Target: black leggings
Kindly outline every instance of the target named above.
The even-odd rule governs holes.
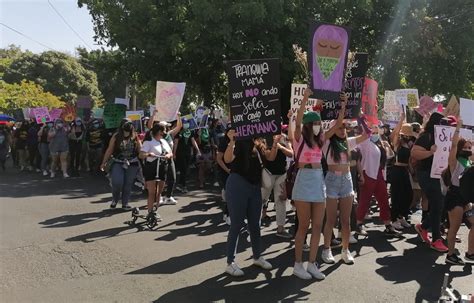
[[[70,140],[69,143],[70,163],[70,169],[74,171],[78,171],[81,162],[82,142],[83,141]]]
[[[175,183],[176,181],[176,170],[175,163],[173,159],[170,159],[168,163],[167,177],[166,182],[166,191],[165,196],[168,198],[172,197]]]
[[[396,221],[398,218],[407,218],[409,214],[410,205],[413,198],[413,192],[409,176],[408,168],[400,166],[393,166],[392,168],[391,185],[390,189],[391,197],[391,213],[392,221]]]
[[[185,187],[186,185],[187,174],[188,172],[191,160],[191,157],[189,156],[180,156],[179,158],[178,156],[176,163],[176,167],[180,174],[180,176],[178,182],[181,186]]]

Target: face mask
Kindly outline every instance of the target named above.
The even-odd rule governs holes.
[[[458,155],[460,157],[469,159],[467,158],[470,158],[472,155],[472,151],[470,150],[463,150],[459,152]]]
[[[93,125],[94,128],[99,128],[100,125],[95,123]]]
[[[76,126],[81,126],[82,122],[78,121],[76,122]]]
[[[57,129],[59,129],[63,127],[63,124],[62,123],[58,123],[56,126]]]
[[[188,130],[190,125],[188,123],[184,123],[186,124],[183,124],[183,129],[187,130],[187,128]]]
[[[53,127],[52,126],[52,124],[49,123],[45,125],[48,127],[49,128]]]
[[[316,136],[319,134],[321,126],[319,125],[313,125],[313,134]]]
[[[130,132],[125,132],[124,130],[123,134],[125,138],[128,138],[130,136]]]
[[[370,138],[370,140],[374,143],[378,142],[380,139],[380,135],[378,134],[372,134]]]
[[[5,136],[1,135],[0,138],[0,144],[2,144],[4,142],[5,138]]]

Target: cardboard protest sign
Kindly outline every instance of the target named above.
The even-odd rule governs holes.
[[[72,122],[76,117],[76,111],[75,107],[69,104],[67,104],[62,110],[61,119],[67,122]]]
[[[435,178],[440,179],[442,171],[448,166],[448,158],[452,143],[452,139],[454,135],[455,127],[445,126],[440,126],[436,125],[435,128],[435,142],[437,149],[434,155],[433,162],[431,170],[431,178]],[[471,130],[460,128],[460,137],[466,139],[471,140],[473,135]]]
[[[60,118],[62,113],[62,109],[54,108],[52,109],[51,109],[49,113],[50,115],[51,121],[55,121],[55,120]]]
[[[389,124],[397,124],[400,119],[402,112],[402,106],[397,102],[396,97],[395,91],[386,90],[388,91],[385,91],[384,102],[384,107],[383,112],[384,110],[383,118],[384,122],[388,123]]]
[[[105,125],[107,129],[114,128],[118,128],[125,117],[126,113],[126,106],[123,104],[115,104],[107,103],[104,108],[104,114],[103,118]]]
[[[229,90],[230,110],[232,125],[236,130],[236,138],[239,139],[251,138],[263,135],[273,135],[281,132],[280,84],[279,63],[279,59],[258,59],[256,60],[247,60],[231,61],[227,63],[227,71],[229,82]]]
[[[409,107],[410,108],[414,108],[419,106],[419,101],[418,90],[416,89],[397,89],[396,91],[395,89],[396,98],[400,105]]]
[[[92,117],[98,119],[102,119],[103,117],[104,109],[102,108],[97,108],[92,110]]]
[[[15,121],[20,122],[25,120],[25,118],[24,114],[23,109],[15,109],[13,113],[13,118],[14,116]]]
[[[49,111],[47,107],[35,107],[37,108],[33,108],[33,111],[35,118],[37,124],[41,124],[49,122],[51,122],[51,118],[49,114]]]
[[[114,103],[115,104],[120,104],[125,105],[128,110],[129,107],[129,101],[131,100],[124,98],[117,98],[116,96]]]
[[[289,122],[291,125],[291,127],[294,131],[295,127],[296,115],[298,110],[300,106],[304,95],[304,91],[308,85],[304,84],[292,84],[291,88],[291,92],[290,109],[292,112],[292,116]],[[306,107],[306,111],[317,111],[319,112],[322,108],[322,100],[320,103],[318,108],[318,99],[309,98]]]
[[[143,131],[142,126],[142,117],[144,117],[144,111],[142,110],[138,110],[140,111],[126,111],[126,118],[130,119],[132,122],[134,126],[136,131],[140,133]]]
[[[367,120],[368,121],[374,124],[378,124],[378,107],[377,103],[378,89],[378,84],[376,81],[366,77],[364,83],[364,87],[362,95],[362,110]]]
[[[464,98],[460,98],[460,115],[464,125],[474,126],[474,100],[466,99]]]
[[[158,112],[157,117],[156,117],[158,121],[166,121],[168,122],[176,120],[177,115],[183,99],[185,90],[186,83],[177,83],[171,82],[157,81],[156,90],[156,100],[155,105]]]
[[[420,98],[420,103],[419,107],[415,109],[422,117],[430,113],[437,108],[437,105],[431,97],[425,95]]]
[[[450,100],[443,112],[443,115],[446,116],[452,115],[458,117],[460,114],[460,106],[458,101],[457,100],[456,96],[453,95],[450,99]]]
[[[308,63],[311,79],[310,84],[311,88],[314,93],[314,98],[326,100],[338,100],[340,92],[344,89],[344,82],[345,70],[347,62],[347,56],[349,48],[350,32],[348,28],[331,24],[319,23],[315,23],[311,25],[309,46]]]
[[[208,122],[210,113],[210,110],[207,108],[203,106],[198,106],[195,113],[195,118],[197,125],[198,123],[198,128],[205,128],[208,126]]]
[[[89,96],[78,96],[78,98],[76,102],[76,108],[88,108],[88,109],[92,108],[92,98]]]
[[[191,130],[198,128],[197,121],[196,123],[195,117],[193,114],[189,114],[187,115],[181,117],[181,118],[183,126],[184,127]],[[186,127],[185,126],[186,124]]]

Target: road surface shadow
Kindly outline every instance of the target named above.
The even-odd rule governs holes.
[[[131,233],[122,233],[129,230],[137,229],[133,233],[145,230],[148,228],[143,225],[128,225],[128,224],[121,227],[117,227],[89,233],[69,238],[64,240],[70,242],[78,241],[86,243],[89,243],[109,238],[127,235]]]
[[[38,224],[44,225],[44,228],[56,228],[76,226],[100,219],[113,216],[113,215],[118,214],[125,211],[121,209],[106,209],[101,211],[71,215],[66,215],[53,218],[43,221]]]

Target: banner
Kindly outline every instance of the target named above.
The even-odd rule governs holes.
[[[374,124],[378,124],[378,107],[377,103],[378,91],[378,84],[376,81],[366,77],[364,82],[364,86],[362,96],[362,110],[367,120],[368,121]]]
[[[50,115],[51,121],[55,121],[55,120],[60,118],[62,113],[62,109],[54,108],[55,109],[51,109],[49,113]]]
[[[279,59],[259,59],[255,60],[247,60],[231,61],[227,62],[227,71],[229,82],[229,90],[230,110],[232,126],[236,129],[236,138],[241,139],[252,138],[257,136],[279,134],[281,131],[280,84]]]
[[[130,119],[132,122],[135,128],[135,129],[138,133],[142,133],[143,131],[142,124],[142,120],[141,120],[144,116],[144,111],[142,110],[138,110],[140,111],[126,111],[126,118]]]
[[[435,145],[438,147],[434,155],[433,162],[431,170],[431,178],[435,178],[440,179],[442,171],[448,166],[448,160],[449,154],[452,144],[452,139],[454,135],[455,127],[445,126],[441,126],[435,125]],[[465,139],[472,140],[473,135],[471,130],[460,128],[460,137]]]
[[[104,108],[104,114],[103,118],[105,125],[107,129],[116,128],[118,128],[125,117],[126,111],[126,106],[123,104],[115,104],[107,103]]]
[[[301,103],[304,95],[304,91],[308,85],[305,84],[291,84],[291,92],[290,109],[292,112],[292,117],[289,123],[291,124],[291,128],[294,132],[295,128],[296,115]],[[318,99],[309,98],[306,107],[306,111],[315,111],[319,112],[322,108],[322,100],[318,106]]]
[[[100,119],[104,118],[103,117],[104,109],[102,108],[97,108],[92,110],[92,114],[93,118]]]
[[[124,98],[115,98],[114,104],[120,104],[125,105],[128,110],[129,107],[129,101],[131,100]]]
[[[397,124],[400,119],[402,112],[402,108],[401,106],[396,99],[395,91],[392,91],[389,90],[385,91],[384,101],[383,118],[384,122],[390,124]]]
[[[450,100],[443,112],[443,115],[447,116],[452,115],[456,117],[458,117],[460,114],[460,106],[458,101],[457,100],[456,96],[453,95],[450,99]]]
[[[400,105],[404,105],[410,108],[414,108],[419,106],[419,101],[418,90],[416,89],[397,89],[396,91],[395,89],[396,98],[397,100]]]
[[[310,74],[310,85],[314,94],[314,98],[326,100],[338,100],[340,93],[344,87],[345,70],[347,62],[347,56],[349,48],[350,34],[350,29],[332,24],[318,23],[311,24],[310,34],[308,61],[308,65]]]
[[[84,108],[91,109],[92,107],[92,98],[89,96],[78,96],[78,98],[76,102],[76,108]]]
[[[467,99],[463,98],[460,98],[460,116],[463,121],[464,126],[465,125],[474,126],[474,100]]]
[[[33,111],[35,118],[37,124],[41,124],[49,122],[51,122],[51,119],[48,108],[46,107],[35,107],[37,108],[33,108]]]
[[[431,97],[427,96],[424,96],[420,98],[420,103],[419,107],[414,110],[419,113],[422,117],[429,114],[430,113],[437,108],[437,105]]]
[[[74,106],[69,104],[67,104],[62,110],[61,119],[67,122],[72,122],[76,117],[76,110]]]
[[[183,99],[185,90],[186,83],[177,83],[171,82],[157,81],[156,90],[156,98],[155,105],[158,112],[156,117],[158,121],[166,121],[168,122],[176,120],[177,115]]]

